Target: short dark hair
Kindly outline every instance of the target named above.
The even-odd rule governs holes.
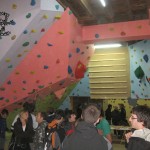
[[[143,126],[149,129],[150,129],[150,108],[148,106],[142,105],[138,105],[140,106],[133,107],[131,113],[135,114],[137,117],[137,121],[139,122],[143,122]]]
[[[9,113],[7,109],[3,109],[1,112],[2,115],[6,114],[7,116]]]
[[[63,117],[64,119],[65,116],[64,111],[60,109],[58,109],[57,111],[56,109],[55,115],[55,119],[59,120]]]
[[[101,112],[100,108],[97,108],[99,107],[95,104],[90,104],[86,106],[84,110],[83,108],[82,116],[84,121],[88,123],[94,124],[98,119],[100,115],[100,110]]]
[[[76,113],[71,110],[68,110],[65,114],[65,120],[67,121],[70,120],[68,119],[72,117],[70,116]]]
[[[39,112],[41,116],[42,118],[43,116],[43,120],[46,120],[47,118],[47,113],[45,112]]]

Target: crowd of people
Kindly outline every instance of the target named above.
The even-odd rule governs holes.
[[[33,114],[34,110],[34,104],[25,103],[23,106],[23,110],[16,116],[12,124],[11,130],[12,132],[12,136],[10,141],[8,150],[112,150],[112,141],[110,125],[111,121],[113,124],[113,114],[115,119],[116,117],[114,112],[118,111],[116,107],[111,111],[112,107],[110,104],[105,112],[106,119],[105,119],[103,111],[101,107],[95,104],[87,104],[82,110],[81,116],[78,118],[76,118],[76,114],[71,110],[66,109],[65,111],[60,109],[56,110],[51,109],[48,114],[45,112],[37,112],[36,115]],[[147,106],[137,106],[133,107],[129,121],[133,129],[125,135],[127,142],[127,150],[150,150],[150,108]],[[8,115],[8,111],[5,109],[1,111],[0,120],[0,150],[4,150],[5,138],[5,132],[7,129],[6,119]],[[121,104],[120,107],[119,116],[122,117],[119,121],[126,121],[126,113],[124,108]]]

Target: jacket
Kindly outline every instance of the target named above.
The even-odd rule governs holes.
[[[62,146],[62,150],[108,150],[107,143],[103,137],[104,136],[99,135],[97,130],[95,126],[92,124],[87,123],[87,122],[82,121],[80,122],[79,122],[74,132],[65,139]]]
[[[131,136],[130,140],[129,138],[128,149],[126,150],[150,150],[150,130],[147,128],[143,128],[145,129],[135,130]]]
[[[44,149],[45,135],[45,129],[47,125],[47,123],[45,120],[39,124],[35,132],[34,139],[34,150],[43,150]]]

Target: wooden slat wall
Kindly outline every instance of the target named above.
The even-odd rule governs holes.
[[[114,98],[114,99],[118,98],[125,99],[129,97],[130,97],[130,86],[129,59],[128,48],[126,47],[121,47],[123,48],[100,49],[95,51],[95,52],[88,64],[89,71],[90,89],[91,99],[107,99]]]

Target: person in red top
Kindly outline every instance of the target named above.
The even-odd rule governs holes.
[[[72,110],[68,110],[65,115],[65,120],[66,118],[65,125],[64,129],[65,128],[66,135],[69,135],[73,133],[75,128],[76,115]]]

